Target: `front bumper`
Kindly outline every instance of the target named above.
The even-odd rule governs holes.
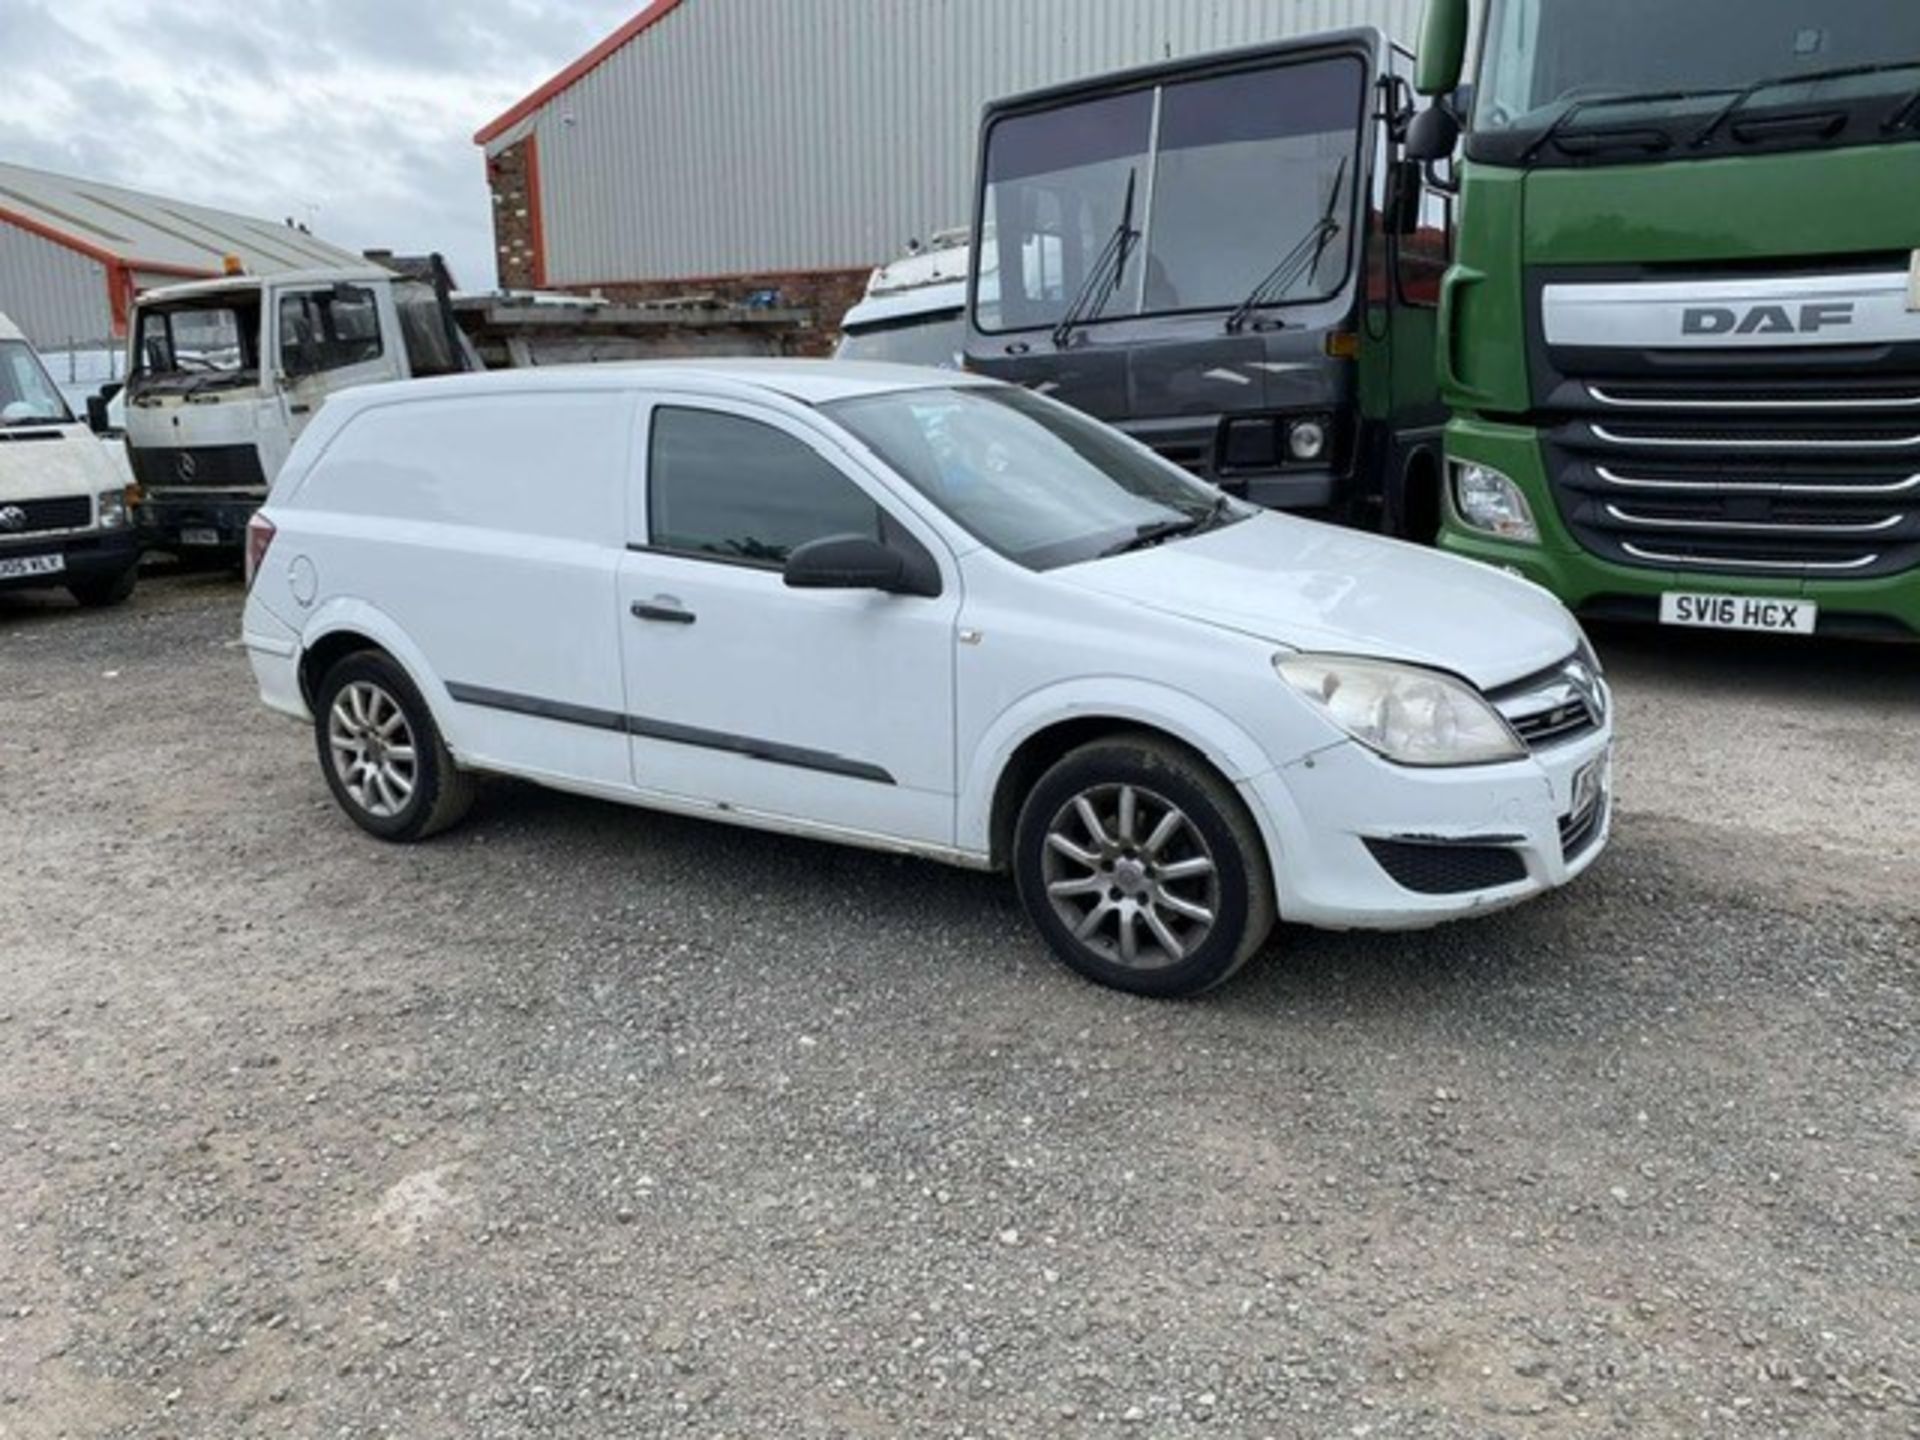
[[[265,493],[223,491],[205,494],[174,490],[157,492],[145,490],[136,510],[136,525],[148,544],[175,551],[236,551],[244,548],[248,520],[266,500]]]
[[[1818,634],[1920,639],[1920,570],[1868,580],[1807,580],[1703,571],[1622,566],[1584,550],[1562,522],[1551,492],[1538,433],[1531,428],[1474,420],[1455,420],[1447,429],[1446,452],[1450,460],[1476,461],[1501,471],[1524,491],[1541,536],[1538,544],[1515,544],[1464,527],[1453,512],[1449,495],[1440,543],[1442,550],[1511,570],[1549,590],[1579,615],[1596,619],[1657,620],[1660,595],[1676,592],[1810,600],[1819,606]]]
[[[1611,822],[1611,724],[1514,762],[1492,766],[1422,769],[1394,765],[1355,742],[1342,743],[1242,783],[1243,792],[1266,828],[1281,915],[1285,920],[1333,929],[1413,929],[1502,909],[1563,885],[1590,866],[1608,842]],[[1507,850],[1516,860],[1516,877],[1504,883],[1446,893],[1421,893],[1391,876],[1368,841],[1477,852]],[[1576,777],[1595,765],[1602,782],[1596,812],[1575,814]]]
[[[123,528],[37,536],[11,537],[0,543],[0,559],[56,555],[63,557],[63,568],[57,573],[0,578],[0,590],[57,589],[73,582],[117,575],[137,565],[143,546],[135,530]]]

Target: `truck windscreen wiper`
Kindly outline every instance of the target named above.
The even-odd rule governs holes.
[[[1520,151],[1519,162],[1528,163],[1550,144],[1560,139],[1576,116],[1591,108],[1627,104],[1697,99],[1723,93],[1722,89],[1701,91],[1678,91],[1630,93],[1579,98],[1569,102],[1546,128]],[[1645,131],[1666,137],[1665,128],[1655,125],[1643,126]]]
[[[1698,130],[1687,141],[1689,148],[1699,148],[1712,138],[1725,122],[1757,94],[1767,89],[1793,84],[1817,82],[1920,68],[1920,59],[1893,62],[1871,63],[1791,74],[1776,75],[1759,79],[1740,89]]]
[[[1097,318],[1123,279],[1127,258],[1139,234],[1131,225],[1134,206],[1137,172],[1130,168],[1120,220],[1095,258],[1081,287],[1052,332],[1055,348],[1064,348],[1079,327]]]
[[[1316,271],[1327,246],[1343,227],[1337,212],[1347,170],[1347,160],[1342,158],[1324,212],[1227,317],[1224,328],[1228,334],[1236,334],[1243,330],[1256,310],[1276,302],[1301,280]]]

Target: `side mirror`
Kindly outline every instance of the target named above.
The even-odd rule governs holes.
[[[796,547],[790,554],[783,570],[783,582],[790,588],[811,589],[872,590],[896,594],[908,590],[908,562],[902,553],[874,539],[855,535],[825,537]]]
[[[107,435],[111,429],[108,414],[109,396],[104,392],[89,395],[86,400],[86,417],[90,430],[97,435]]]
[[[1416,67],[1415,87],[1422,95],[1439,96],[1453,91],[1459,83],[1463,71],[1469,26],[1469,0],[1427,0],[1427,8]]]
[[[1407,159],[1393,162],[1388,169],[1383,224],[1389,233],[1397,235],[1413,234],[1418,230],[1422,195],[1422,165],[1418,160]]]
[[[1460,140],[1461,126],[1456,115],[1442,103],[1434,103],[1418,114],[1410,124],[1404,148],[1408,160],[1429,164],[1437,163],[1451,157]]]

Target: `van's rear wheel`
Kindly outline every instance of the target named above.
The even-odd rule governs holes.
[[[360,651],[341,659],[327,671],[315,695],[315,732],[321,767],[336,801],[361,828],[384,840],[403,842],[419,840],[455,824],[472,804],[473,780],[456,767],[422,697],[399,666],[378,651]]]
[[[1148,736],[1123,736],[1086,745],[1063,758],[1040,779],[1025,802],[1015,830],[1014,870],[1027,911],[1058,956],[1089,979],[1135,993],[1166,997],[1194,995],[1226,980],[1257,950],[1274,923],[1272,884],[1259,832],[1233,789],[1204,763],[1178,748]]]

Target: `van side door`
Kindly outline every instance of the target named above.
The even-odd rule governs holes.
[[[296,438],[326,395],[357,385],[404,378],[404,350],[386,287],[344,282],[330,285],[283,288],[274,291],[271,354],[290,440]]]
[[[930,846],[951,845],[954,825],[954,649],[961,594],[958,570],[940,536],[825,432],[779,411],[743,401],[659,395],[642,402],[640,455],[629,502],[629,547],[621,569],[619,605],[634,783],[642,790],[698,805]],[[783,562],[803,542],[851,533],[878,539],[938,569],[938,596],[787,587]]]

